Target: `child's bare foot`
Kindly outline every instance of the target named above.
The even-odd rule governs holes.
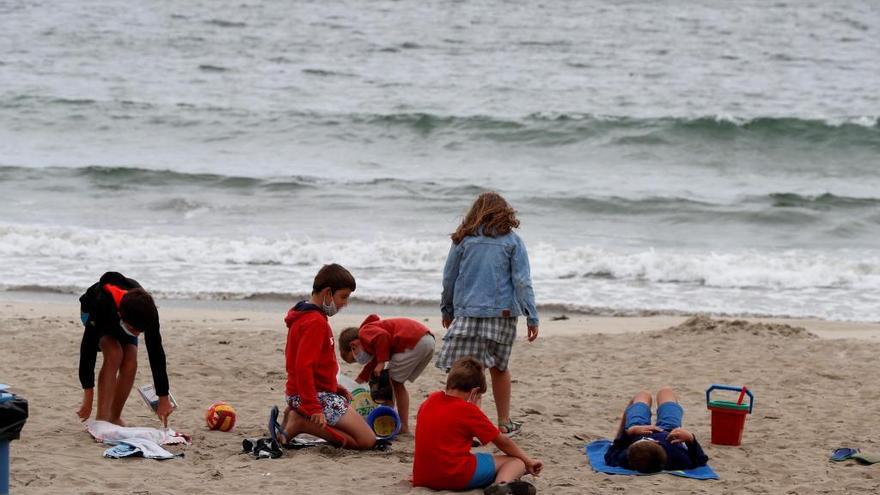
[[[112,419],[108,421],[112,423],[122,427],[126,427],[127,425],[125,421],[120,417],[119,417]]]
[[[398,433],[399,436],[411,436],[412,434],[409,428],[407,427],[401,427],[401,428]]]
[[[292,439],[301,433],[305,432],[308,425],[308,420],[298,414],[289,414],[285,413],[286,418],[282,430],[285,438],[285,442]]]

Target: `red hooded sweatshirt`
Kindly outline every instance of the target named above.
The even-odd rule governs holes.
[[[337,392],[338,387],[336,379],[338,368],[335,352],[335,343],[331,328],[328,323],[327,317],[319,307],[303,300],[293,307],[288,313],[285,319],[288,329],[287,341],[285,351],[287,378],[286,391],[287,396],[299,395],[301,402],[300,410],[309,415],[323,412],[317,396],[318,392]]]
[[[357,378],[364,381],[368,381],[377,363],[389,361],[392,354],[400,353],[415,347],[421,338],[431,333],[428,328],[417,321],[406,318],[393,318],[382,320],[375,314],[370,314],[362,323],[358,332],[358,338],[365,352],[372,355],[373,359],[365,366]]]

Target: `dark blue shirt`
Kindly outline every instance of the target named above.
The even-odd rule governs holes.
[[[610,466],[615,466],[630,469],[627,455],[629,446],[640,439],[647,437],[657,441],[664,449],[667,455],[667,461],[664,470],[685,470],[705,465],[708,461],[708,456],[706,456],[696,439],[692,442],[687,444],[683,442],[674,444],[670,443],[667,439],[669,432],[663,431],[647,435],[632,436],[622,433],[609,448],[605,455],[605,462]]]

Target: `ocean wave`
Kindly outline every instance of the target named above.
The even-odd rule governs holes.
[[[77,181],[84,181],[98,190],[158,188],[171,196],[165,203],[152,205],[158,210],[185,211],[208,205],[195,198],[180,199],[191,188],[198,188],[201,192],[213,190],[226,194],[279,194],[310,191],[316,194],[328,191],[344,191],[376,200],[391,199],[467,201],[486,190],[485,186],[464,182],[456,184],[427,180],[380,177],[357,179],[321,177],[302,175],[257,177],[253,176],[179,172],[170,170],[120,166],[50,167],[41,168],[10,166],[0,166],[0,180],[7,182],[31,182],[36,190],[69,191],[83,188]],[[873,214],[880,206],[880,197],[860,197],[829,193],[807,194],[781,191],[764,194],[716,198],[710,195],[670,195],[628,196],[572,193],[547,189],[539,195],[524,193],[510,196],[523,211],[533,207],[544,208],[551,207],[562,213],[652,217],[663,216],[699,222],[732,222],[742,224],[801,225],[833,219],[835,223],[847,218],[826,216],[836,212]],[[853,221],[862,219],[855,217],[846,217]]]
[[[777,117],[740,118],[726,116],[641,118],[570,113],[538,113],[519,118],[504,118],[482,115],[460,116],[425,113],[393,113],[389,114],[356,114],[336,116],[332,119],[338,122],[348,120],[351,125],[401,128],[424,136],[449,134],[473,140],[486,140],[546,147],[563,146],[591,140],[618,145],[647,146],[666,146],[678,143],[687,144],[694,142],[724,142],[732,140],[754,140],[756,144],[771,140],[787,140],[815,145],[866,147],[880,150],[880,116],[858,116],[842,118],[812,119]],[[325,117],[311,114],[310,118],[322,121]]]
[[[102,231],[0,224],[0,256],[10,259],[42,258],[52,260],[104,261],[107,253],[114,253],[119,263],[179,264],[196,267],[304,267],[310,269],[325,262],[329,254],[341,263],[366,271],[440,275],[450,244],[445,240],[316,241],[305,239],[252,237],[244,239],[158,235],[144,232]],[[612,251],[589,246],[562,248],[544,242],[530,248],[533,275],[536,281],[554,281],[580,279],[596,279],[667,284],[686,284],[724,288],[798,289],[840,287],[880,290],[880,255],[872,251],[826,253],[804,250],[771,251],[697,252],[674,250]]]
[[[216,128],[219,123],[239,128],[260,129],[261,134],[280,132],[276,125],[263,129],[267,123],[285,122],[315,128],[344,126],[355,132],[371,134],[370,130],[395,129],[414,133],[419,136],[454,135],[457,140],[486,140],[505,143],[520,143],[538,146],[563,146],[588,140],[601,139],[600,144],[643,146],[662,146],[695,140],[721,142],[733,139],[754,140],[756,144],[771,140],[788,140],[817,145],[867,147],[880,150],[880,115],[857,115],[816,118],[793,116],[747,116],[725,115],[641,117],[570,112],[540,112],[516,116],[485,115],[481,114],[460,115],[423,112],[345,113],[282,109],[229,107],[188,103],[164,104],[115,100],[99,100],[11,94],[0,100],[0,109],[31,109],[37,115],[57,109],[45,117],[57,120],[57,115],[66,115],[71,105],[83,107],[84,118],[98,120],[108,116],[128,115],[152,125],[161,124],[180,127],[176,122],[183,121],[190,125]],[[304,68],[303,73],[318,76],[351,76],[351,74],[320,68]],[[201,64],[200,69],[210,72],[229,70],[221,65]]]
[[[840,196],[829,193],[817,195],[804,195],[792,193],[773,193],[768,196],[772,201],[774,207],[788,208],[795,207],[821,210],[838,209],[836,208],[846,209],[875,208],[880,206],[880,198],[872,198]]]
[[[96,275],[108,269],[118,269],[147,282],[151,290],[166,297],[207,299],[297,298],[311,282],[316,267],[333,260],[349,268],[358,278],[357,300],[387,304],[438,304],[441,273],[449,247],[447,239],[418,240],[398,239],[323,241],[288,238],[230,238],[163,235],[140,231],[117,231],[0,224],[0,269],[4,274],[0,289],[11,290],[35,289],[71,293],[88,286]],[[880,255],[871,250],[838,250],[826,252],[803,250],[775,251],[743,250],[724,252],[649,249],[635,251],[602,249],[589,246],[565,248],[546,243],[529,245],[535,293],[540,304],[597,314],[627,314],[709,312],[716,314],[745,314],[811,316],[839,319],[870,320],[880,318],[876,294],[880,293]]]

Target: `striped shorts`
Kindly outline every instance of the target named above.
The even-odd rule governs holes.
[[[487,318],[473,317],[456,317],[453,321],[443,339],[443,346],[436,359],[435,366],[440,369],[447,372],[455,361],[463,357],[470,356],[475,358],[487,368],[496,368],[501,371],[505,371],[508,367],[508,363],[516,335],[517,317],[491,317]]]

